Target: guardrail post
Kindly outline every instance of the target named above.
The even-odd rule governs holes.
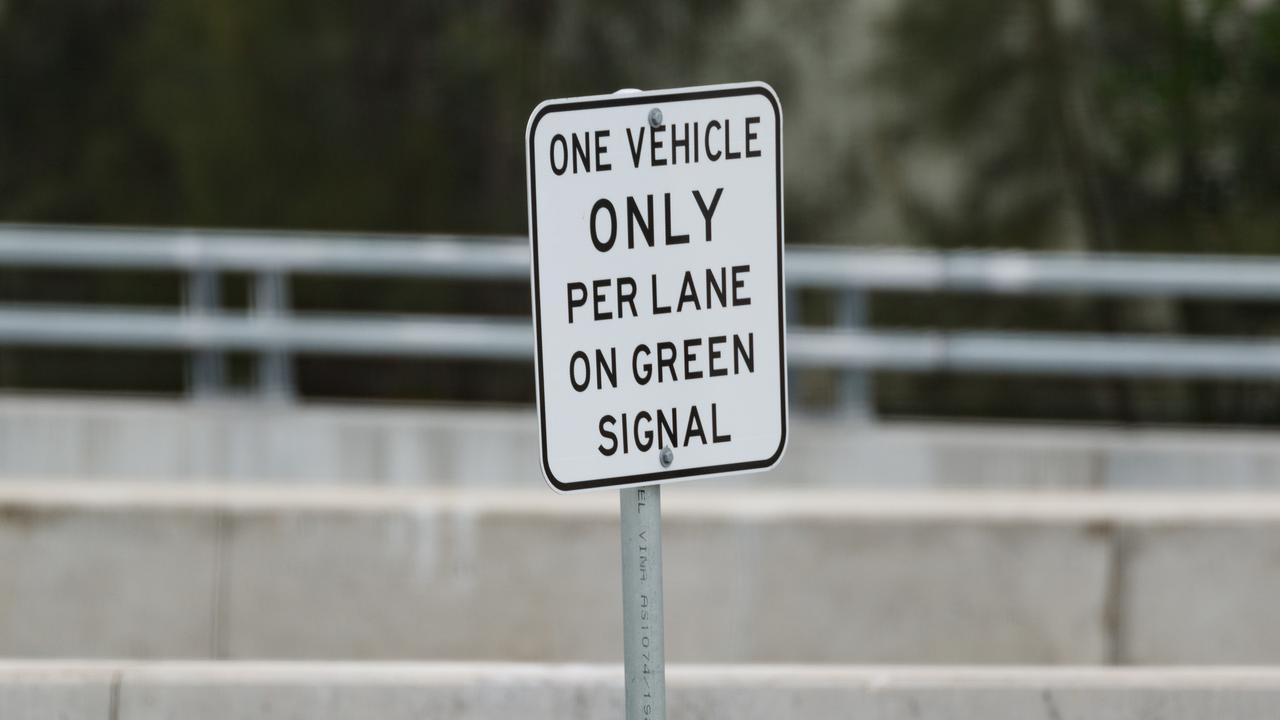
[[[846,417],[861,420],[870,419],[873,415],[873,400],[870,374],[865,370],[844,369],[839,372],[836,393],[837,411]],[[867,324],[868,309],[867,294],[863,289],[840,291],[837,297],[835,320],[838,327],[847,331],[854,332],[864,329]]]
[[[226,387],[226,358],[221,351],[210,348],[199,348],[192,354],[188,368],[188,391],[195,398],[210,398],[223,394]],[[217,271],[208,268],[195,270],[188,274],[185,289],[185,308],[187,313],[194,316],[209,316],[217,314],[221,307],[221,293],[220,278]]]
[[[257,366],[257,388],[261,398],[269,400],[290,400],[294,395],[294,388],[291,358],[283,347],[272,342],[272,331],[275,321],[289,313],[287,276],[277,271],[263,271],[255,276],[253,310],[255,318],[262,325],[268,346],[259,355]]]

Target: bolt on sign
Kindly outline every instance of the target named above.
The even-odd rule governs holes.
[[[778,463],[788,438],[783,261],[782,116],[776,94],[766,84],[752,83],[553,100],[538,105],[527,126],[528,194],[536,348],[536,378],[543,472],[554,489],[562,492],[635,486],[689,478],[764,470]]]

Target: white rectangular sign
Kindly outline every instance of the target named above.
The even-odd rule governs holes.
[[[754,83],[544,101],[535,109],[527,126],[528,200],[536,342],[536,376],[543,471],[558,492],[642,485],[687,478],[762,470],[777,464],[785,448],[788,425],[783,281],[782,118],[777,96],[766,84]]]

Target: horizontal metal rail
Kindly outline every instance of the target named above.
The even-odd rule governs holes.
[[[415,237],[274,232],[125,229],[0,225],[0,266],[118,269],[152,269],[435,277],[521,281],[528,277],[530,256],[525,237],[436,235]],[[946,252],[835,247],[789,246],[786,257],[787,282],[791,288],[842,288],[879,291],[990,293],[1005,294],[1079,294],[1136,297],[1163,296],[1228,300],[1280,300],[1280,259],[1261,257],[1142,255],[991,251],[960,251]]]
[[[213,349],[238,351],[532,361],[531,323],[507,318],[463,319],[432,317],[414,319],[362,316],[291,317],[283,320],[243,315],[191,315],[155,311],[87,309],[0,308],[0,341],[12,345],[108,348],[121,347],[195,351]],[[1230,338],[1194,339],[1124,335],[1108,336],[1055,333],[1008,333],[794,329],[789,336],[789,359],[795,367],[928,372],[988,372],[1091,376],[1280,379],[1280,341]]]
[[[0,306],[0,345],[161,349],[191,353],[191,391],[196,395],[219,394],[226,388],[226,352],[249,352],[258,356],[258,386],[263,397],[290,397],[294,391],[290,358],[298,354],[390,356],[529,361],[532,353],[531,323],[525,318],[394,317],[297,314],[289,305],[289,278],[294,275],[381,276],[527,282],[530,256],[526,239],[508,236],[409,236],[0,225],[0,268],[63,268],[181,272],[187,276],[185,308],[175,312],[133,308]],[[852,414],[871,414],[870,371],[1040,374],[1045,375],[1280,380],[1280,340],[1018,332],[874,330],[866,327],[867,292],[891,292],[1194,298],[1212,300],[1280,301],[1280,258],[966,251],[957,252],[790,246],[786,254],[789,309],[793,319],[788,348],[793,368],[838,370],[837,405]],[[805,287],[835,291],[837,328],[797,328],[794,313]],[[254,280],[250,311],[237,314],[222,309],[220,273],[250,273]]]
[[[802,330],[789,334],[789,359],[800,367],[824,367],[857,370],[892,370],[922,372],[990,373],[1091,377],[1095,376],[1273,380],[1280,379],[1280,341],[1231,338],[1197,339],[1125,335],[1108,336],[1066,333],[998,333],[975,331],[876,331]]]
[[[1280,259],[1255,257],[1192,256],[1064,253],[1004,251],[957,251],[947,252],[808,248],[788,254],[788,282],[801,286],[862,288],[867,290],[1012,294],[1072,294],[1126,297],[1171,297],[1228,300],[1280,300]]]
[[[452,318],[399,319],[370,316],[281,317],[223,314],[193,314],[125,309],[74,309],[0,308],[0,342],[11,345],[109,348],[120,347],[150,349],[309,353],[345,355],[393,355],[471,359],[501,359],[526,360],[532,357],[532,330],[529,322],[506,319],[471,320]]]
[[[528,279],[530,256],[527,240],[516,241],[509,236],[458,236],[436,235],[415,239],[378,235],[301,234],[285,232],[129,229],[112,229],[0,225],[0,266],[69,268],[253,272],[506,279]]]

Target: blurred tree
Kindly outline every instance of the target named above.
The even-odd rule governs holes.
[[[29,220],[54,219],[66,222],[85,222],[119,218],[169,220],[171,161],[163,145],[138,122],[136,70],[121,49],[134,43],[148,3],[137,0],[87,0],[78,3],[0,2],[0,218]]]
[[[1125,3],[983,0],[957,5],[918,0],[902,4],[885,25],[890,39],[877,71],[878,84],[895,102],[882,134],[900,161],[900,208],[915,236],[939,247],[1050,247],[1113,251],[1230,252],[1274,253],[1280,250],[1280,216],[1273,198],[1280,187],[1280,148],[1271,130],[1280,114],[1280,6],[1242,0],[1135,0]],[[1192,303],[1149,305],[1125,316],[1123,304],[1076,304],[1078,321],[1108,330],[1136,324],[1154,330],[1251,335],[1280,329],[1270,309]],[[1273,391],[1259,404],[1256,387],[1238,392],[1201,386],[1186,414],[1199,420],[1280,418],[1280,397]],[[1140,402],[1120,383],[1111,385],[1112,413],[1141,417]],[[1005,322],[1027,322],[1026,308],[1008,308]]]
[[[1271,138],[1280,103],[1280,8],[1262,0],[973,0],[959,5],[917,0],[709,0],[627,3],[620,0],[310,2],[165,0],[0,0],[0,220],[519,234],[525,226],[523,132],[528,113],[543,98],[749,79],[765,79],[777,89],[785,105],[787,233],[790,242],[1276,253],[1280,146]],[[1280,399],[1272,389],[1084,382],[1052,398],[945,380],[900,381],[902,403],[890,384],[881,396],[890,410],[1070,416],[1280,421]],[[889,324],[1161,331],[1255,335],[1280,331],[1271,306],[1181,303],[1014,302],[894,297],[874,303],[874,320]],[[491,312],[528,310],[525,289],[309,279],[293,285],[300,308]],[[0,298],[171,303],[179,291],[175,278],[26,274],[0,271]],[[378,374],[379,395],[490,397],[483,378],[441,369],[427,382],[415,364],[401,364]],[[316,393],[359,394],[346,367],[321,360],[306,365]],[[813,302],[805,321],[822,322],[824,307]],[[49,378],[59,373],[54,356],[39,361]]]
[[[0,8],[0,218],[21,220],[416,231],[521,232],[525,223],[523,129],[530,109],[545,97],[598,93],[625,86],[660,87],[698,54],[700,30],[714,25],[734,0],[704,0],[690,4],[571,0],[541,4],[508,0],[426,3],[404,0],[373,4],[318,0],[309,3],[86,0],[70,3],[11,0]]]
[[[976,0],[961,7],[920,1],[904,3],[887,25],[891,42],[878,71],[881,82],[900,103],[885,131],[904,158],[926,157],[954,173],[953,181],[939,186],[936,177],[917,177],[901,200],[914,229],[934,245],[1233,252],[1276,252],[1276,212],[1272,199],[1280,179],[1280,148],[1268,133],[1280,111],[1280,6],[1243,0],[1137,0],[1128,3]]]
[[[34,0],[0,0],[0,221],[26,221],[490,233],[521,233],[525,227],[524,128],[529,112],[541,99],[687,83],[709,33],[734,8],[736,0],[646,3],[576,0],[536,3],[508,0],[425,3],[409,0],[367,4],[322,0],[301,4],[272,0],[231,2],[104,0],[47,3]],[[381,306],[458,311],[495,307],[511,313],[527,309],[528,290],[393,283],[331,283],[318,278],[295,285],[300,306],[340,306],[343,293],[379,298]],[[75,278],[75,294],[110,302],[155,302],[142,277]],[[49,280],[0,271],[0,296],[51,300]],[[437,389],[452,397],[490,397],[477,373],[459,381],[438,370]],[[396,377],[378,376],[386,394],[421,389],[421,370],[401,363]],[[308,363],[319,395],[343,384],[341,365]],[[27,366],[8,351],[0,354],[7,384]],[[123,384],[142,388],[148,370],[138,366]]]

